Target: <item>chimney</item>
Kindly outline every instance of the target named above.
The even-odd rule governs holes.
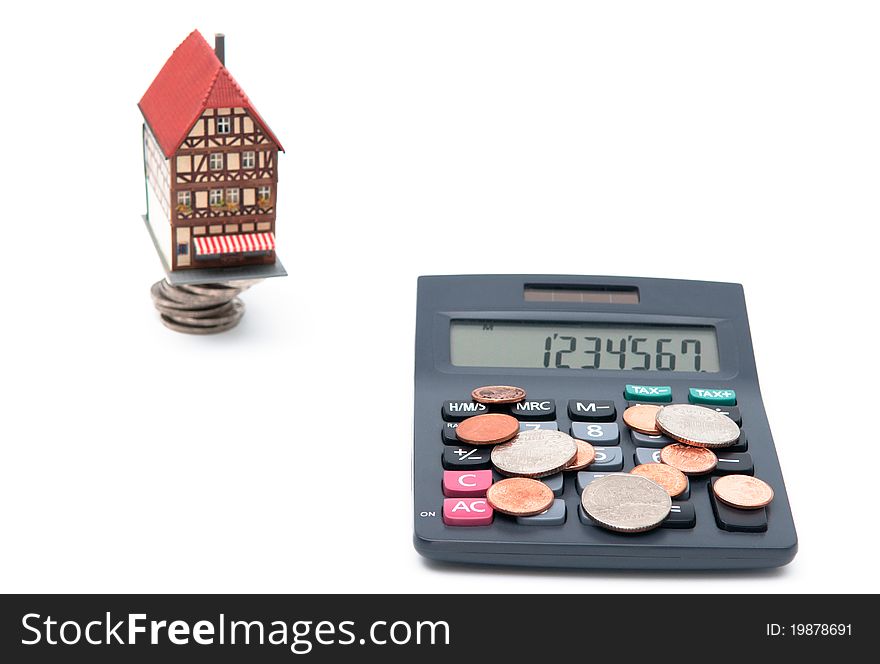
[[[214,48],[216,56],[225,67],[225,35],[222,33],[215,33],[215,44]]]

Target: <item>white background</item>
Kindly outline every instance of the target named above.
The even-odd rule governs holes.
[[[235,2],[12,3],[2,17],[2,280],[4,292],[0,414],[0,589],[7,591],[499,592],[690,591],[880,591],[876,570],[877,450],[877,232],[880,171],[880,17],[876,3],[834,2]],[[521,272],[655,276],[743,282],[762,386],[800,536],[800,554],[780,571],[740,574],[597,573],[438,567],[422,560],[411,546],[410,469],[415,278],[420,274]],[[277,245],[290,277],[263,283],[245,295],[248,312],[240,328],[215,338],[188,337],[165,330],[152,307],[148,288],[163,272],[140,218],[144,209],[138,100],[173,49],[194,28],[227,33],[227,64],[287,148],[280,165]]]

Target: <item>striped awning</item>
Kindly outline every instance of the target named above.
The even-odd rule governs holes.
[[[249,252],[271,251],[275,249],[275,241],[274,234],[270,232],[227,235],[199,236],[194,237],[197,255],[203,256]]]

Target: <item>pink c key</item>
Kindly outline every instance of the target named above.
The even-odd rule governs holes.
[[[485,496],[488,489],[492,483],[492,470],[456,471],[443,471],[443,478],[442,487],[444,496],[451,497],[480,497]]]
[[[445,498],[443,505],[443,520],[446,525],[453,526],[476,526],[491,525],[493,518],[493,509],[488,504],[485,498]]]

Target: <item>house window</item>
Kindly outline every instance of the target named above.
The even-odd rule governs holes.
[[[209,192],[209,203],[211,206],[222,205],[223,201],[223,189],[211,189]]]
[[[209,166],[211,170],[222,170],[223,166],[223,157],[222,153],[211,153],[209,157]]]
[[[177,202],[179,206],[190,208],[192,205],[192,197],[190,191],[178,191],[177,194]]]
[[[271,191],[271,187],[267,186],[262,186],[258,188],[258,198],[263,199],[268,201],[270,199]]]
[[[226,190],[226,202],[232,204],[239,204],[239,189],[235,188],[231,188]]]
[[[231,131],[231,118],[227,116],[219,116],[216,121],[217,122],[216,126],[218,134],[229,134]]]
[[[255,167],[255,151],[246,151],[242,153],[242,168],[250,169]]]
[[[188,251],[189,247],[188,244],[182,243],[181,243],[177,245],[177,254],[180,256],[184,256],[188,255]]]

